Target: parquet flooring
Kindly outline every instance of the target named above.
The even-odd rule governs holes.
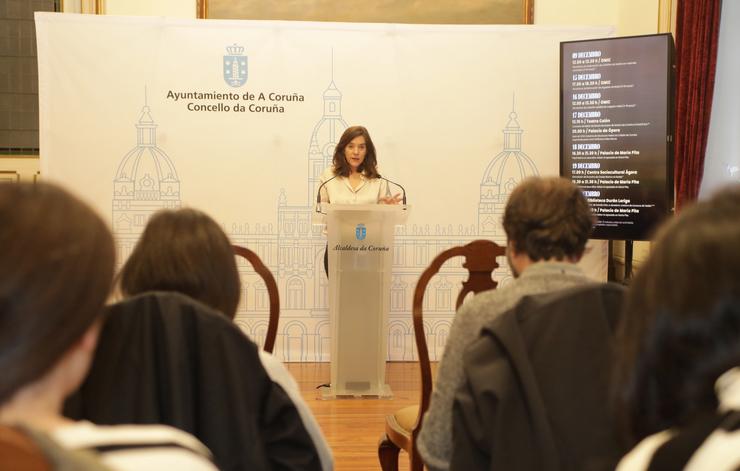
[[[420,383],[418,363],[412,362],[388,362],[386,370],[387,381],[395,396],[391,399],[353,399],[319,400],[316,386],[329,382],[330,374],[330,363],[289,363],[285,365],[297,380],[303,396],[317,419],[334,453],[336,471],[376,471],[380,469],[377,454],[377,444],[384,430],[386,416],[401,408],[419,403]],[[400,470],[408,470],[408,456],[402,451],[400,457]],[[433,364],[433,372],[436,372],[436,364]]]

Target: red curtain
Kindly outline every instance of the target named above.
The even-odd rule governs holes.
[[[676,43],[677,55],[677,75],[675,131],[674,170],[677,209],[697,198],[702,177],[705,151],[707,144],[715,75],[721,6],[721,0],[679,0],[677,6]]]

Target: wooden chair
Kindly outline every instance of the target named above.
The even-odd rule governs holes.
[[[23,426],[0,425],[0,471],[41,471],[64,470],[87,471],[111,471],[109,467],[105,465],[96,453],[90,450],[74,449],[67,449],[49,437],[46,433]]]
[[[53,469],[51,463],[38,446],[27,434],[17,429],[4,425],[0,425],[0,471],[15,471],[19,470],[34,471],[50,471]]]
[[[451,248],[437,255],[421,275],[414,291],[413,304],[413,324],[421,374],[421,398],[419,406],[406,407],[386,417],[385,434],[381,437],[378,447],[378,454],[382,471],[398,470],[398,460],[400,449],[405,450],[409,454],[411,471],[419,471],[423,470],[423,463],[416,449],[415,444],[422,425],[423,416],[429,406],[433,384],[429,356],[423,322],[423,299],[426,288],[430,280],[448,259],[459,256],[466,257],[463,266],[469,273],[468,279],[462,283],[462,288],[456,300],[456,309],[460,307],[465,297],[470,293],[477,293],[496,288],[497,282],[492,279],[492,271],[499,266],[495,258],[505,254],[504,248],[489,240],[476,240],[465,245]]]
[[[233,245],[235,255],[241,256],[249,262],[257,273],[261,276],[266,286],[268,293],[270,306],[268,327],[263,347],[264,351],[272,353],[277,334],[280,310],[279,293],[275,279],[271,272],[261,260],[258,255],[249,249],[237,245]]]

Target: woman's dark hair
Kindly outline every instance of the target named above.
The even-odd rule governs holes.
[[[585,246],[592,231],[594,220],[588,202],[579,188],[567,179],[556,177],[529,177],[520,183],[511,193],[506,205],[503,218],[503,225],[508,242],[512,243],[517,252],[526,253],[532,261],[547,260],[563,260],[582,256]]]
[[[134,250],[119,274],[121,291],[125,295],[130,296],[149,291],[175,291],[189,296],[223,313],[231,319],[235,317],[240,297],[241,286],[234,253],[228,238],[216,222],[204,213],[193,209],[162,210],[152,216]]]
[[[358,171],[363,174],[366,178],[379,178],[380,176],[377,170],[377,160],[375,147],[366,128],[362,126],[352,126],[345,130],[335,148],[333,159],[333,171],[335,175],[340,175],[346,177],[350,175],[351,168],[345,157],[345,149],[353,139],[360,136],[364,136],[366,147],[366,154],[363,163],[358,167]]]
[[[650,255],[634,279],[627,298],[621,322],[618,329],[615,374],[615,405],[625,438],[632,443],[660,430],[681,425],[699,414],[714,411],[718,405],[713,385],[720,374],[734,366],[740,366],[740,237],[740,185],[719,193],[708,201],[699,203],[686,209],[660,229]]]
[[[100,315],[111,288],[115,254],[112,236],[107,226],[93,210],[63,189],[52,184],[2,183],[0,187],[0,288],[0,405],[7,400],[22,387],[42,377],[90,327]]]

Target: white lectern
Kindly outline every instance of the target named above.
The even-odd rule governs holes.
[[[404,221],[408,212],[406,206],[373,204],[367,205],[357,205],[321,204],[327,215],[329,266],[329,308],[331,327],[331,387],[322,394],[325,399],[340,396],[362,396],[391,397],[390,387],[385,383],[385,369],[387,353],[388,315],[390,304],[390,288],[393,253],[394,227]]]

